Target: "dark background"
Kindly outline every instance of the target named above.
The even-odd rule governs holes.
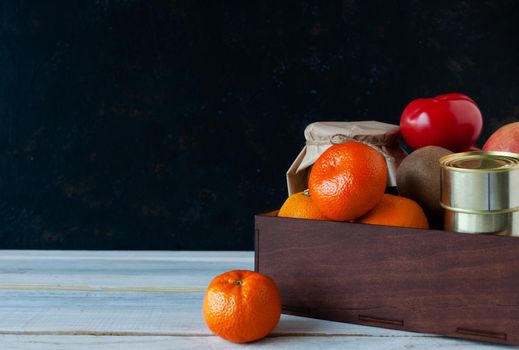
[[[411,99],[455,91],[466,93],[477,101],[486,120],[481,142],[500,125],[517,119],[519,112],[519,10],[518,1],[371,1],[287,2],[279,1],[243,2],[151,1],[35,1],[0,1],[0,248],[141,249],[253,249],[253,214],[280,207],[286,196],[285,171],[304,143],[303,130],[308,123],[321,120],[379,120],[398,123],[401,112]]]

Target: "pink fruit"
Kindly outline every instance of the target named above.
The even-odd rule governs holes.
[[[519,122],[514,122],[503,126],[493,133],[486,142],[483,147],[483,151],[503,151],[510,152],[519,153]]]

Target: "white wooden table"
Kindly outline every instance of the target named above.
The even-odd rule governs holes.
[[[155,350],[160,349],[237,349],[243,348],[280,349],[460,349],[510,349],[510,347],[450,339],[431,335],[404,332],[283,315],[278,326],[269,337],[253,344],[241,345],[229,343],[211,334],[205,325],[201,311],[202,302],[205,289],[211,279],[218,274],[233,269],[253,269],[253,252],[187,252],[9,251],[0,251],[0,349],[89,349]]]

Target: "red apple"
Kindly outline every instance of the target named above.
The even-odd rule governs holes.
[[[483,147],[483,151],[504,151],[508,152],[519,153],[519,122],[514,122],[503,126],[493,133],[486,142]]]
[[[458,93],[450,93],[431,98],[424,98],[416,99],[407,105],[402,114],[400,122],[400,130],[403,137],[406,142],[412,149],[416,149],[431,145],[443,147],[455,152],[462,152],[467,150],[475,143],[479,136],[482,129],[482,115],[476,103],[468,96]]]

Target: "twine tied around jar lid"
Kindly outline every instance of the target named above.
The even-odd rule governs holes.
[[[379,152],[386,160],[393,161],[396,159],[381,148],[384,146],[388,146],[388,142],[383,142],[379,140],[370,141],[360,140],[350,136],[343,134],[335,134],[330,137],[329,142],[333,145],[348,142],[357,142],[362,143],[373,148]]]

